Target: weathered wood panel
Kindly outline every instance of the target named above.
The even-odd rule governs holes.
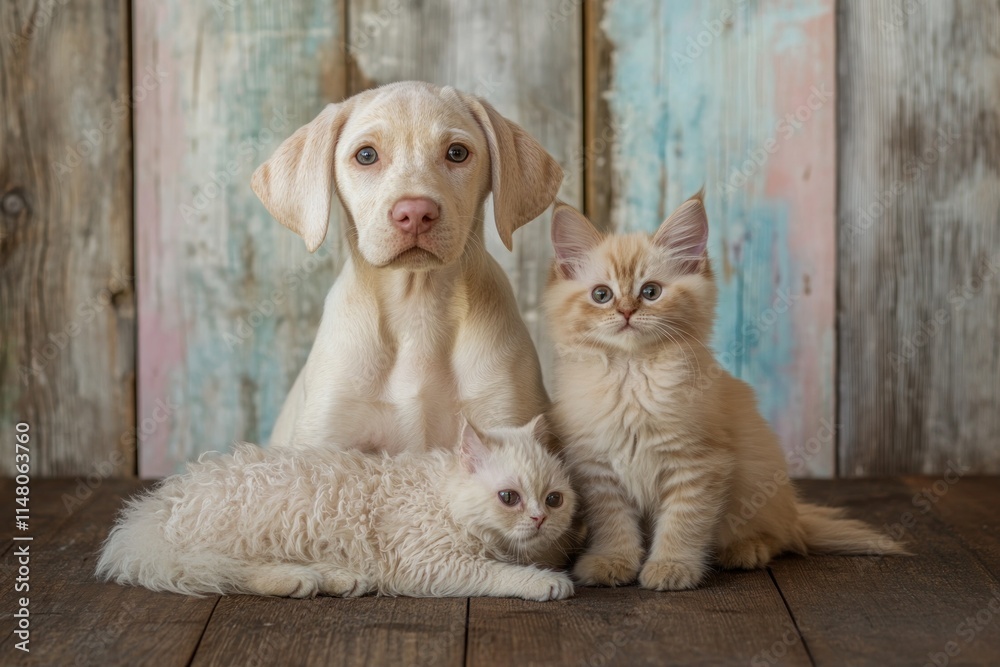
[[[776,560],[769,569],[797,623],[815,665],[849,665],[861,667],[881,667],[885,665],[967,665],[996,664],[1000,649],[1000,624],[995,623],[1000,604],[1000,584],[933,510],[933,503],[918,500],[910,488],[898,481],[860,480],[835,484],[811,482],[802,485],[805,497],[814,502],[847,508],[850,516],[867,521],[906,543],[913,557],[787,557]],[[963,516],[957,526],[969,526]]]
[[[840,82],[839,305],[841,475],[864,476],[944,471],[951,461],[983,473],[1000,471],[1000,219],[1000,3],[975,0],[911,3],[874,3],[858,0],[839,3]]]
[[[178,667],[188,665],[215,606],[217,597],[193,597],[149,591],[141,588],[98,582],[94,576],[95,557],[125,499],[144,487],[134,480],[110,480],[94,491],[92,501],[77,508],[71,520],[62,506],[66,519],[56,530],[45,533],[31,532],[35,541],[18,543],[29,547],[29,591],[15,591],[14,583],[22,564],[21,557],[10,551],[0,564],[1,602],[12,611],[19,608],[18,599],[26,594],[30,602],[30,653],[14,649],[21,638],[11,632],[0,641],[0,654],[4,665],[15,666],[85,665]],[[62,480],[63,493],[72,494],[74,485]]]
[[[134,302],[132,284],[131,108],[139,96],[129,88],[128,2],[93,0],[71,3],[8,1],[0,7],[0,332],[0,433],[11,440],[16,422],[28,422],[32,439],[32,471],[34,475],[89,474],[97,464],[107,474],[134,475]],[[13,473],[13,445],[0,463],[3,474]]]
[[[715,262],[720,290],[715,347],[724,366],[756,387],[762,411],[777,431],[796,475],[830,476],[834,473],[835,117],[834,0],[773,0],[768,2],[609,0],[600,24],[612,46],[608,117],[594,122],[595,128],[609,128],[613,138],[610,187],[612,228],[654,230],[672,209],[704,185],[711,228],[710,253]]]
[[[280,142],[331,102],[346,96],[343,5],[335,0],[310,0],[288,4],[257,0],[219,0],[209,3],[148,0],[134,4],[135,77],[137,82],[150,70],[163,73],[163,81],[136,112],[136,217],[140,298],[139,395],[140,475],[166,475],[202,451],[225,449],[234,438],[262,442],[269,434],[285,396],[307,355],[321,313],[323,298],[339,269],[340,235],[333,232],[315,256],[309,256],[301,240],[272,219],[249,188],[250,174]]]
[[[773,664],[765,652],[784,638],[790,638],[781,655],[782,665],[811,665],[810,660],[777,588],[765,570],[750,572],[729,572],[714,574],[698,590],[666,593],[642,590],[638,588],[578,588],[575,596],[569,600],[542,604],[509,599],[470,598],[466,664],[472,667],[500,664],[525,665],[741,665]]]
[[[582,131],[582,10],[579,3],[560,0],[497,2],[482,0],[457,3],[441,0],[406,2],[399,0],[349,0],[349,51],[352,57],[351,92],[392,81],[418,79],[456,87],[485,97],[503,114],[526,128],[562,165],[567,172],[559,198],[581,206],[582,174],[578,157]],[[487,247],[508,273],[523,316],[538,350],[546,379],[550,376],[553,349],[539,310],[551,255],[548,212],[514,234],[514,253],[508,252],[496,233],[491,210],[486,211]]]
[[[912,477],[903,480],[914,494],[911,502],[918,504],[921,510],[933,509],[949,525],[950,529],[992,574],[995,579],[1000,583],[1000,513],[996,512],[1000,504],[1000,480],[990,477],[962,478],[957,470],[950,470],[938,478]]]
[[[253,596],[228,596],[221,599],[207,625],[192,667],[290,665],[314,667],[354,667],[360,665],[397,665],[437,667],[458,667],[462,665],[465,646],[467,601],[462,598],[428,599],[373,597],[346,599],[323,597],[311,600],[278,599]]]
[[[610,230],[614,190],[612,186],[614,171],[612,167],[612,157],[616,132],[614,117],[608,107],[608,100],[605,94],[611,87],[613,47],[601,26],[604,16],[604,0],[585,0],[583,5],[584,21],[584,128],[583,145],[575,150],[574,163],[582,170],[584,212],[601,230]]]

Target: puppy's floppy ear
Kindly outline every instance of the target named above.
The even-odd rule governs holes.
[[[512,250],[512,236],[515,230],[539,216],[554,200],[563,178],[563,170],[555,159],[533,138],[518,125],[505,118],[484,99],[458,92],[486,135],[490,158],[495,220],[500,237],[508,249]]]
[[[558,202],[553,212],[551,233],[556,265],[564,277],[573,277],[587,253],[601,242],[602,237],[589,220],[573,207],[563,202]]]
[[[303,238],[309,251],[314,252],[324,240],[328,227],[333,188],[333,170],[335,145],[344,121],[349,114],[350,101],[338,104],[329,104],[314,120],[300,128],[277,148],[273,155],[254,172],[250,186],[273,217]]]

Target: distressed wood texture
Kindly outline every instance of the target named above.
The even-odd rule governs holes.
[[[662,594],[631,587],[578,589],[569,600],[542,603],[511,599],[471,598],[422,599],[381,597],[299,600],[239,595],[195,598],[94,581],[95,556],[125,498],[149,487],[134,480],[106,480],[94,489],[70,479],[35,481],[32,488],[31,542],[9,543],[9,528],[0,528],[0,601],[9,626],[0,641],[0,665],[212,665],[325,667],[332,665],[526,666],[615,665],[842,665],[883,667],[887,665],[1000,665],[1000,520],[995,509],[1000,499],[1000,478],[968,478],[953,470],[937,479],[805,481],[801,486],[805,500],[838,506],[908,543],[913,557],[778,557],[767,570],[714,572],[698,590]],[[30,596],[30,654],[18,650],[14,613],[21,595]],[[30,544],[30,590],[14,590],[23,564],[19,548]],[[0,497],[12,498],[15,482],[0,477]]]
[[[466,663],[471,667],[487,667],[499,664],[524,665],[768,665],[765,651],[785,636],[791,640],[782,655],[781,664],[790,666],[811,664],[781,594],[765,570],[749,572],[713,573],[698,590],[664,593],[629,587],[608,589],[578,587],[572,599],[542,604],[511,599],[470,598]]]
[[[584,27],[584,126],[583,145],[577,148],[574,161],[583,173],[583,211],[601,230],[610,230],[613,195],[612,183],[613,179],[612,156],[616,135],[606,93],[610,89],[613,72],[611,61],[613,47],[601,26],[604,16],[604,0],[585,0],[583,5]]]
[[[392,81],[418,79],[456,87],[485,97],[503,114],[523,126],[560,162],[567,173],[558,197],[581,206],[582,173],[578,155],[583,129],[583,59],[581,41],[583,14],[580,4],[563,0],[496,2],[484,0],[456,3],[445,0],[404,1],[400,0],[349,0],[349,22],[352,92]],[[539,310],[551,255],[549,212],[514,233],[514,253],[508,252],[497,235],[490,208],[486,219],[487,247],[509,275],[524,319],[537,347],[546,379],[551,375],[553,348]]]
[[[459,667],[463,664],[466,636],[467,600],[462,598],[427,599],[376,597],[341,599],[322,597],[311,600],[264,598],[256,596],[227,596],[221,599],[204,631],[192,667],[225,667],[231,665],[286,665],[354,667],[360,665],[397,665],[437,667]],[[246,633],[252,628],[251,639]]]
[[[131,165],[128,4],[125,0],[69,2],[5,1],[0,8],[0,358],[0,431],[11,444],[16,422],[30,424],[32,475],[89,474],[98,466],[103,474],[134,475],[134,308],[132,265]],[[13,473],[14,449],[10,443],[0,464],[2,474]]]
[[[873,3],[858,0],[839,3],[840,67],[839,317],[840,473],[848,477],[943,471],[951,463],[986,473],[1000,469],[1000,277],[1000,3],[970,0],[942,3]]]
[[[207,3],[144,0],[134,5],[134,71],[137,84],[150,72],[163,79],[135,114],[137,248],[140,283],[139,397],[140,473],[144,477],[168,474],[202,451],[225,449],[234,438],[262,442],[269,434],[285,396],[308,353],[326,295],[342,259],[339,233],[331,233],[326,244],[311,257],[300,239],[272,219],[249,188],[250,175],[284,138],[316,115],[326,103],[342,99],[346,92],[342,4],[335,0],[274,3],[267,0],[223,0]]]
[[[610,227],[620,230],[653,230],[677,205],[703,187],[711,228],[709,249],[721,288],[714,346],[725,368],[755,386],[763,413],[777,431],[795,476],[830,476],[834,473],[835,121],[834,0],[746,2],[708,1],[608,0],[600,26],[612,47],[607,117],[594,124],[613,137]]]
[[[30,653],[15,650],[15,644],[23,639],[11,632],[0,641],[1,663],[11,666],[92,665],[178,667],[189,665],[218,600],[217,596],[196,598],[98,582],[94,576],[96,556],[126,498],[146,488],[136,480],[104,480],[85,500],[66,500],[79,493],[73,481],[61,480],[42,486],[43,491],[62,488],[62,499],[50,493],[40,496],[42,514],[61,514],[63,522],[45,524],[40,530],[32,521],[31,542],[19,542],[0,561],[1,602],[13,609],[22,595],[30,596]],[[17,551],[28,545],[30,573],[27,590],[15,590],[15,580],[24,561]]]
[[[799,487],[808,501],[845,508],[850,516],[863,520],[905,543],[914,556],[892,557],[840,557],[832,556],[788,557],[776,559],[769,568],[815,665],[887,666],[891,665],[994,665],[1000,657],[1000,625],[996,622],[1000,606],[1000,583],[954,533],[967,533],[992,497],[976,493],[970,508],[976,514],[960,516],[951,524],[941,519],[934,507],[968,482],[951,473],[939,480],[921,480],[919,492],[896,480],[853,480],[826,484],[810,480]],[[932,489],[924,496],[923,488]],[[988,481],[995,487],[996,478]]]

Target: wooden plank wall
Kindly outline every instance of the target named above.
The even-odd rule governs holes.
[[[272,219],[249,188],[249,176],[283,139],[316,115],[327,102],[340,100],[346,95],[344,4],[331,0],[276,3],[265,0],[219,0],[211,3],[156,0],[135,3],[134,32],[136,77],[149,68],[166,72],[166,81],[136,113],[136,211],[139,278],[139,378],[140,474],[145,477],[168,475],[201,452],[226,449],[235,438],[264,442],[310,347],[326,293],[340,266],[339,234],[329,234],[327,244],[311,257],[300,239]]]
[[[611,137],[610,166],[598,165],[601,176],[592,182],[595,189],[610,188],[605,194],[588,194],[588,201],[605,202],[603,224],[618,230],[655,229],[671,210],[705,185],[710,225],[710,254],[714,258],[720,289],[715,347],[725,367],[757,388],[761,409],[778,432],[796,475],[831,476],[834,471],[835,285],[835,25],[833,0],[772,0],[768,2],[608,0],[597,23],[605,34],[597,38],[610,44],[609,77],[597,65],[587,72],[608,82],[606,116],[589,125],[588,144],[595,152]]]
[[[142,91],[130,89],[127,0],[85,0],[67,3],[8,0],[0,5],[0,331],[0,429],[4,442],[12,443],[15,424],[26,421],[32,437],[31,468],[33,476],[79,474],[134,475],[134,349],[135,317],[133,289],[132,230],[131,108],[141,103]],[[0,467],[2,474],[13,473],[14,447],[5,445]]]
[[[683,199],[704,185],[721,294],[715,345],[729,370],[753,383],[798,475],[853,476],[939,471],[951,464],[1000,473],[1000,321],[1000,214],[998,89],[1000,10],[996,2],[917,3],[793,0],[562,0],[454,3],[443,0],[212,0],[149,0],[133,3],[131,27],[127,2],[40,3],[18,0],[0,8],[0,96],[4,115],[0,153],[0,431],[26,419],[37,432],[37,474],[86,474],[107,460],[117,474],[164,475],[202,451],[225,448],[235,438],[264,441],[312,342],[324,297],[341,264],[339,229],[315,256],[267,214],[248,187],[249,174],[283,139],[330,102],[376,84],[411,78],[447,83],[484,95],[541,140],[568,170],[561,197],[582,207],[608,229],[651,229]],[[510,254],[491,231],[488,246],[508,272],[547,372],[553,355],[537,309],[550,251],[546,216],[518,232]],[[135,271],[132,264],[130,129],[134,124]]]
[[[950,2],[884,3],[855,0],[839,2],[841,89],[839,111],[840,163],[839,223],[840,421],[842,428],[839,471],[845,476],[878,476],[902,473],[936,473],[953,464],[981,472],[1000,473],[1000,172],[1000,3],[969,0]]]

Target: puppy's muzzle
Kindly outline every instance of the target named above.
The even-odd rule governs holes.
[[[391,218],[396,227],[405,234],[415,236],[425,234],[431,230],[440,215],[439,207],[435,202],[427,198],[405,198],[397,201],[393,206],[390,213]]]

